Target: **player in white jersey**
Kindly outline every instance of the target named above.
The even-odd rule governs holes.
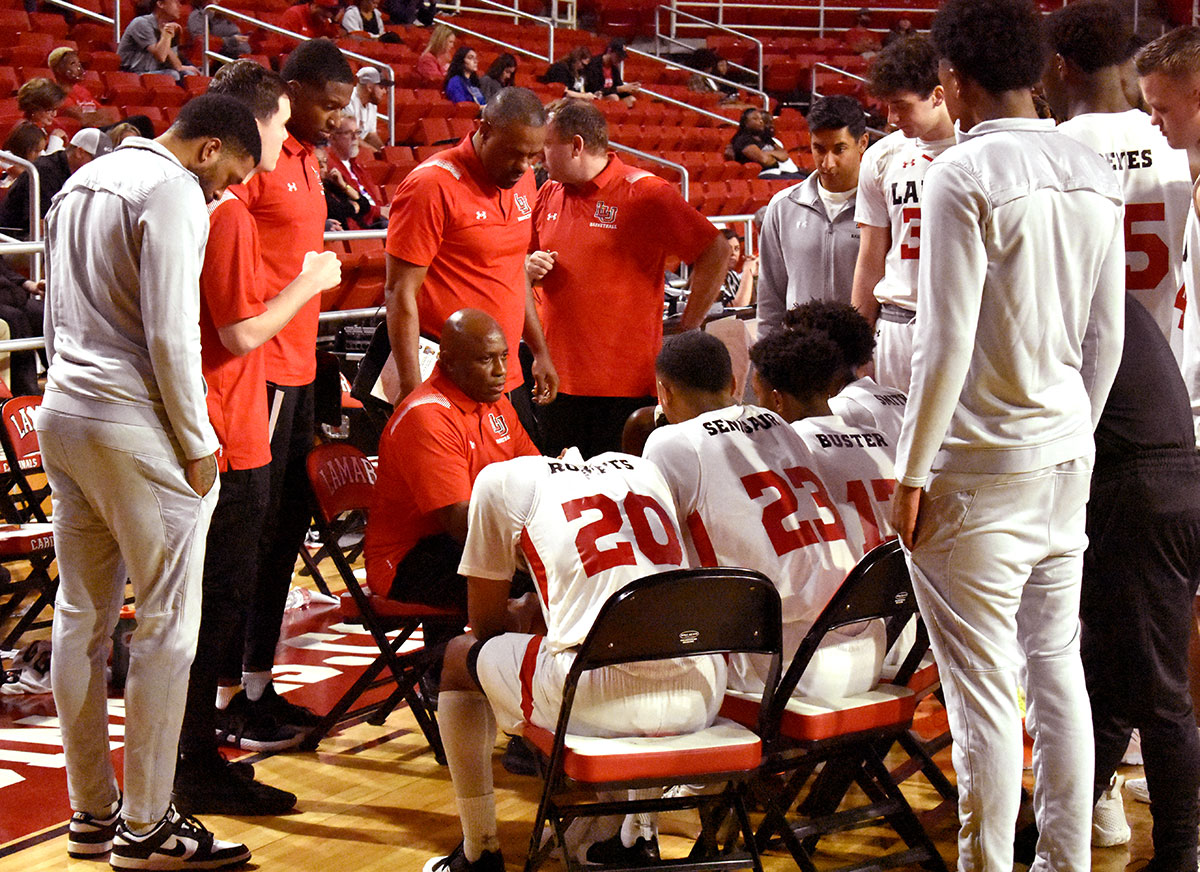
[[[670,493],[658,469],[646,459],[606,452],[585,463],[576,451],[561,459],[526,457],[490,465],[477,478],[472,492],[467,537],[459,572],[468,578],[468,611],[472,632],[451,641],[446,650],[439,698],[439,722],[465,840],[452,854],[428,862],[426,872],[504,872],[497,836],[491,762],[497,727],[515,733],[527,721],[552,731],[556,726],[564,680],[575,657],[571,649],[582,643],[606,599],[637,578],[688,565]],[[572,732],[587,735],[656,735],[696,731],[712,724],[723,698],[727,677],[723,658],[708,656],[600,669],[581,680],[572,712]],[[532,575],[544,627],[539,634],[512,613],[507,595],[512,575],[520,567]],[[622,844],[612,846],[618,860],[642,862],[657,855],[656,841],[627,825]]]
[[[1146,114],[1131,105],[1123,89],[1122,66],[1128,58],[1129,30],[1120,11],[1108,3],[1090,0],[1058,9],[1046,19],[1053,54],[1042,79],[1044,93],[1057,117],[1065,119],[1057,130],[1095,149],[1111,163],[1121,182],[1125,198],[1126,288],[1154,317],[1171,346],[1177,362],[1182,362],[1185,304],[1183,248],[1185,223],[1191,201],[1191,179],[1187,152],[1172,147]]]
[[[762,405],[782,416],[804,440],[812,457],[812,466],[839,511],[854,558],[860,559],[866,552],[894,536],[890,521],[890,500],[895,487],[894,471],[895,445],[879,430],[849,423],[831,411],[832,392],[846,366],[839,345],[827,334],[818,330],[785,330],[758,341],[750,352],[755,390]]]
[[[875,380],[882,385],[908,392],[911,369],[912,341],[917,313],[917,271],[921,242],[921,195],[926,169],[942,151],[954,144],[953,127],[937,75],[938,59],[929,41],[920,35],[891,43],[874,58],[869,76],[871,93],[886,102],[889,124],[899,128],[869,148],[862,161],[855,217],[862,230],[851,301],[876,329]]]
[[[870,376],[860,375],[874,359],[875,339],[871,326],[857,309],[849,305],[824,301],[814,301],[791,308],[784,318],[784,329],[804,331],[816,330],[824,332],[838,345],[845,365],[835,381],[832,395],[827,398],[830,410],[850,425],[878,430],[887,436],[893,460],[901,429],[907,398],[902,391],[880,385]]]
[[[698,565],[745,566],[762,572],[774,581],[782,598],[785,658],[791,655],[815,619],[857,560],[840,512],[827,487],[813,469],[814,458],[801,437],[782,418],[765,408],[734,403],[732,371],[726,346],[708,334],[694,331],[669,338],[656,362],[659,399],[670,425],[656,430],[647,441],[643,455],[662,468],[684,528],[684,538],[692,560]],[[882,646],[870,645],[861,669],[841,668],[821,687],[827,697],[866,689],[874,685]],[[730,685],[734,690],[760,691],[763,681],[762,663],[752,657],[730,657]],[[806,680],[817,681],[823,666],[807,672]]]

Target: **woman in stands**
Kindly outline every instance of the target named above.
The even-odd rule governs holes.
[[[66,98],[66,90],[49,78],[33,78],[21,85],[17,94],[18,107],[27,120],[38,126],[47,134],[48,142],[44,150],[47,154],[61,150],[65,146],[66,136],[64,131],[56,128],[52,129],[58,109]]]
[[[760,165],[760,176],[779,178],[793,177],[799,170],[780,141],[775,138],[770,115],[762,110],[751,108],[742,113],[738,128],[725,152],[726,159],[735,160],[741,163],[756,163]]]
[[[480,89],[483,93],[485,100],[489,100],[503,88],[514,85],[517,66],[516,58],[511,53],[503,53],[495,59],[479,82]]]
[[[732,228],[724,227],[722,233],[730,243],[730,254],[727,274],[722,287],[720,300],[724,307],[746,307],[752,302],[758,269],[758,257],[747,257],[743,259],[741,239]]]
[[[23,120],[14,127],[2,145],[4,151],[31,162],[41,155],[47,144],[47,134],[33,122]],[[0,177],[0,191],[5,192],[26,169],[16,164],[6,167]]]
[[[549,66],[541,81],[545,83],[557,83],[565,86],[564,96],[583,99],[595,99],[597,95],[587,92],[584,83],[584,70],[590,58],[590,53],[584,45],[574,47],[568,55]]]
[[[433,29],[425,51],[419,56],[416,66],[416,72],[423,81],[440,84],[445,80],[450,59],[454,53],[457,41],[455,33],[445,24],[439,24]]]
[[[443,88],[443,92],[447,98],[456,103],[473,102],[481,106],[486,103],[486,99],[480,87],[480,80],[477,72],[478,66],[478,59],[476,51],[464,45],[457,50],[448,67]]]
[[[356,0],[348,5],[342,17],[341,25],[348,35],[360,38],[377,39],[383,36],[386,32],[382,14],[377,11],[377,0]]]

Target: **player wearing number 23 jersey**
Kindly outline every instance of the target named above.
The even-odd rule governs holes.
[[[553,730],[560,706],[563,681],[573,660],[572,649],[582,643],[607,599],[637,578],[688,565],[669,489],[653,463],[630,455],[603,453],[584,463],[576,450],[563,459],[525,457],[490,465],[477,477],[471,499],[468,536],[459,572],[469,578],[507,580],[519,566],[532,576],[547,628],[544,636],[505,633],[485,641],[476,660],[477,676],[503,730],[513,731],[523,720]],[[726,685],[725,665],[720,657],[701,657],[630,665],[595,671],[581,682],[572,717],[572,732],[595,735],[656,734],[695,731],[713,722]]]

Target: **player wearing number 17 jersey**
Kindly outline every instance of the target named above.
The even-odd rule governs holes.
[[[649,460],[608,452],[584,462],[576,450],[562,459],[525,457],[490,465],[480,473],[472,490],[467,540],[459,572],[468,578],[471,633],[453,640],[445,653],[438,718],[465,837],[459,850],[426,866],[427,870],[502,872],[493,795],[491,756],[497,726],[514,733],[527,721],[552,731],[557,721],[563,684],[574,658],[573,649],[582,643],[606,600],[634,579],[688,565],[669,489],[659,471]],[[727,671],[721,657],[709,656],[612,667],[591,672],[580,682],[572,712],[572,733],[597,736],[658,735],[698,731],[712,723],[725,693]],[[515,569],[527,569],[534,580],[545,631],[531,634],[508,617],[507,592]],[[615,851],[644,860],[654,838],[632,837]]]
[[[1187,152],[1172,147],[1146,114],[1130,105],[1122,86],[1120,67],[1128,57],[1129,29],[1120,12],[1108,3],[1089,0],[1058,9],[1046,19],[1053,54],[1043,76],[1043,90],[1053,110],[1063,121],[1056,129],[1098,151],[1115,169],[1125,196],[1126,290],[1147,308],[1170,344],[1177,362],[1182,362],[1185,302],[1182,249],[1191,193],[1191,180]]]
[[[938,60],[930,42],[924,37],[916,36],[890,43],[873,61],[870,74],[871,93],[886,102],[889,124],[899,128],[870,147],[862,160],[855,217],[862,231],[852,290],[852,302],[876,329],[875,380],[884,386],[908,393],[917,304],[918,259],[921,249],[921,216],[922,190],[926,171],[936,157],[954,144],[954,130],[937,76]]]
[[[660,403],[671,425],[656,430],[647,441],[643,454],[663,470],[685,531],[685,541],[693,561],[704,566],[745,566],[762,572],[774,581],[782,598],[785,655],[790,655],[857,560],[840,512],[826,485],[813,470],[814,458],[801,437],[781,417],[767,409],[733,402],[731,364],[723,343],[706,333],[690,332],[667,340],[656,365]],[[832,696],[866,689],[874,684],[882,651],[869,644],[863,660],[841,666],[822,689]],[[756,659],[730,657],[730,686],[737,690],[762,690],[763,675]],[[805,676],[814,682],[820,667]]]

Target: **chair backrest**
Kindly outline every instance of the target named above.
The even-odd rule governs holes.
[[[886,646],[891,647],[908,621],[917,613],[917,605],[906,560],[898,539],[880,545],[868,552],[848,575],[803,639],[776,691],[773,709],[768,718],[768,723],[777,724],[789,699],[825,635],[833,629],[873,619],[884,619],[886,628]],[[901,685],[907,682],[928,645],[927,638],[920,627],[917,641],[907,654],[894,682]]]
[[[3,422],[7,447],[11,448],[10,461],[26,472],[39,470],[42,466],[42,459],[33,417],[41,402],[41,398],[36,396],[20,396],[4,402],[2,408]]]
[[[317,506],[325,522],[330,524],[341,514],[350,511],[367,509],[371,503],[376,477],[375,467],[365,454],[353,446],[343,443],[331,443],[315,446],[307,457],[307,469]]]

